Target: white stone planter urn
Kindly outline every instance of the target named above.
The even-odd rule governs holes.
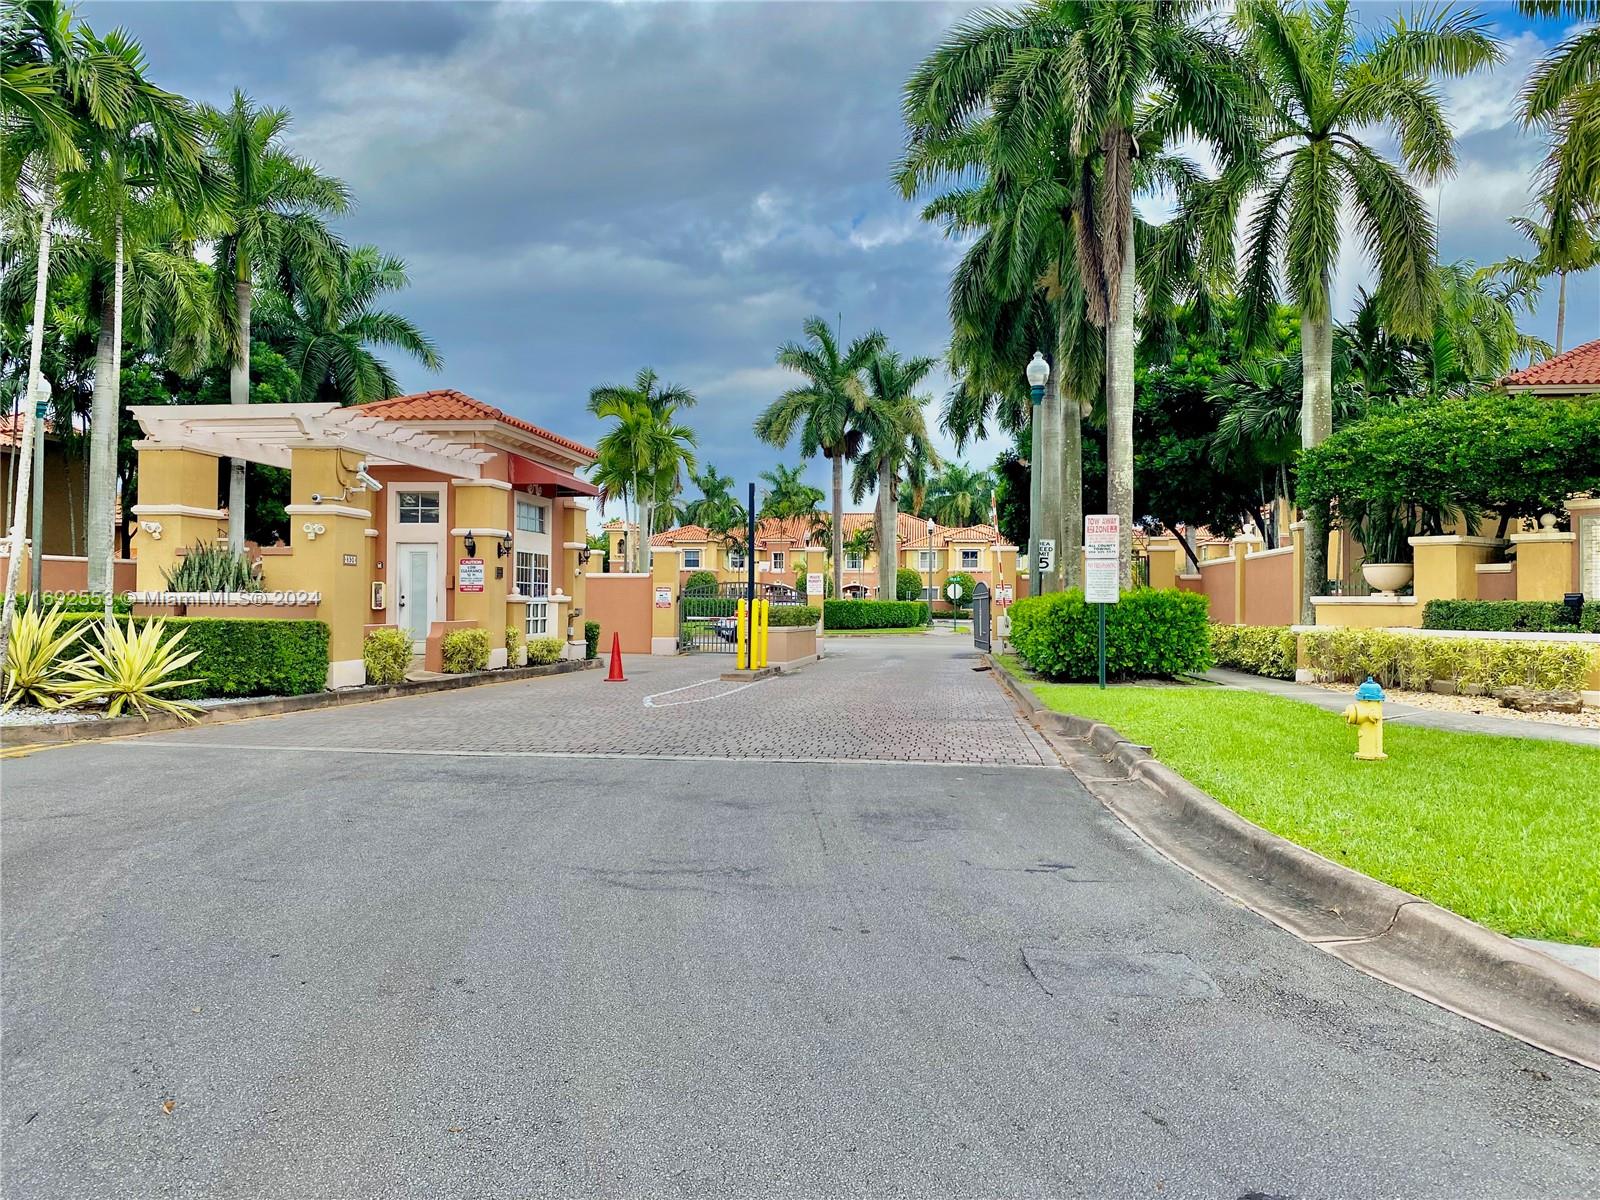
[[[1372,589],[1382,595],[1393,595],[1412,580],[1414,573],[1414,565],[1409,563],[1367,563],[1362,565],[1362,573],[1365,580]]]

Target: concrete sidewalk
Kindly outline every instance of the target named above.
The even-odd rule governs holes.
[[[1600,730],[1518,719],[1435,710],[1399,702],[1385,702],[1385,721],[1401,721],[1410,725],[1451,731],[1559,742],[1600,747]],[[1351,701],[1350,693],[1214,667],[1203,678],[1217,684],[1268,693],[1306,702],[1327,711],[1342,711]]]

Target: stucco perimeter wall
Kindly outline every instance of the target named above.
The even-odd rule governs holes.
[[[74,592],[87,590],[88,560],[81,556],[60,556],[47,553],[42,560],[41,589],[46,592]],[[133,559],[114,559],[114,591],[120,593],[134,590],[136,565]],[[19,589],[25,591],[29,588],[30,561],[25,551],[19,577]],[[0,554],[0,576],[9,568],[8,555]]]
[[[1290,625],[1298,619],[1293,610],[1294,578],[1294,549],[1290,546],[1278,550],[1258,552],[1246,555],[1243,561],[1245,576],[1242,624],[1260,626]]]
[[[614,634],[620,634],[624,654],[650,654],[652,646],[652,580],[648,574],[591,574],[586,580],[587,595],[583,619],[597,621],[601,627],[599,649],[603,654],[610,651]]]
[[[1227,558],[1204,561],[1200,564],[1200,577],[1198,590],[1208,598],[1210,620],[1217,623],[1230,624],[1237,622],[1235,599],[1236,560]]]

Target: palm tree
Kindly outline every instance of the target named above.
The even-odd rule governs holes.
[[[637,532],[631,554],[635,571],[647,570],[647,544],[655,529],[655,515],[660,504],[680,492],[684,471],[694,471],[694,431],[677,420],[678,409],[693,407],[697,398],[683,386],[663,384],[652,368],[646,367],[637,372],[632,385],[602,385],[591,390],[588,409],[596,417],[618,422],[595,446],[604,462],[596,477],[603,494],[621,496],[625,507],[632,501]]]
[[[1534,244],[1535,252],[1532,258],[1512,256],[1495,265],[1496,272],[1509,278],[1513,290],[1527,299],[1530,309],[1537,299],[1544,279],[1553,274],[1559,279],[1555,335],[1553,353],[1559,354],[1563,352],[1567,304],[1568,275],[1582,273],[1600,265],[1600,221],[1591,218],[1572,220],[1563,243],[1558,245],[1551,234],[1556,223],[1546,196],[1544,222],[1522,215],[1510,218],[1510,222]]]
[[[747,518],[746,509],[733,495],[731,489],[735,482],[733,476],[720,474],[713,464],[707,463],[702,472],[691,474],[690,481],[701,491],[701,496],[683,507],[681,517],[685,524],[699,525],[709,531],[720,534],[744,526]]]
[[[929,438],[922,409],[929,399],[914,392],[939,360],[929,357],[904,358],[887,348],[874,355],[864,369],[868,400],[857,421],[867,443],[856,461],[852,484],[853,499],[858,502],[870,487],[876,486],[876,519],[880,596],[893,597],[898,564],[897,545],[898,489],[903,472],[914,459],[938,462]]]
[[[130,103],[132,86],[121,61],[96,53],[72,25],[72,11],[55,0],[28,0],[14,8],[0,27],[0,202],[24,199],[39,211],[39,230],[26,395],[23,405],[22,447],[30,445],[34,434],[34,396],[39,391],[52,235],[60,175],[85,165],[79,142],[86,130],[115,126]],[[15,603],[31,478],[31,455],[21,453],[17,471],[3,609],[0,613],[0,663],[5,660]]]
[[[176,252],[193,257],[192,241],[222,199],[217,181],[202,169],[203,153],[198,117],[187,101],[148,82],[143,48],[117,30],[101,38],[86,29],[81,33],[90,53],[121,64],[120,73],[130,82],[128,103],[114,121],[88,126],[82,147],[84,167],[63,174],[62,206],[110,279],[103,291],[91,418],[86,550],[88,590],[104,593],[106,618],[110,620],[115,534],[113,524],[117,471],[125,273],[129,244],[142,249],[146,243],[188,234],[190,241]],[[192,273],[172,263],[169,270],[187,279]]]
[[[326,226],[326,219],[347,209],[349,195],[344,184],[288,150],[281,139],[291,120],[286,109],[256,107],[242,91],[235,90],[229,108],[203,107],[201,114],[215,164],[229,186],[229,197],[215,256],[218,310],[230,337],[230,403],[248,405],[253,291],[258,282],[275,281],[283,291],[312,290],[332,305],[338,293],[341,260],[338,241]],[[245,461],[233,459],[229,487],[229,546],[236,552],[242,550],[245,530]]]
[[[1547,242],[1556,260],[1580,253],[1586,224],[1600,214],[1600,23],[1600,0],[1519,0],[1519,7],[1528,15],[1562,18],[1586,25],[1567,38],[1531,75],[1522,92],[1524,126],[1543,130],[1551,138],[1551,147],[1537,182],[1548,206]]]
[[[1201,4],[1158,0],[1037,0],[1019,9],[983,11],[960,22],[951,37],[923,63],[907,87],[906,113],[912,147],[991,137],[993,159],[1017,176],[1027,162],[1057,161],[1061,171],[1051,173],[1057,203],[1042,186],[1032,206],[1051,209],[1070,221],[1077,265],[1091,321],[1106,329],[1109,507],[1122,517],[1122,571],[1125,586],[1131,584],[1134,307],[1137,300],[1134,198],[1137,160],[1185,136],[1208,142],[1223,151],[1228,162],[1247,158],[1251,131],[1239,93],[1235,56],[1225,39],[1191,21]],[[1034,457],[1056,453],[1048,436]]]
[[[350,251],[340,266],[337,289],[331,299],[304,288],[289,296],[274,288],[263,289],[257,317],[267,340],[282,352],[301,379],[301,400],[332,401],[346,406],[394,396],[400,389],[388,365],[370,347],[390,347],[409,354],[429,370],[438,371],[443,364],[434,342],[405,316],[376,307],[378,297],[409,285],[404,261],[364,244]]]
[[[778,464],[772,468],[759,473],[758,478],[768,485],[761,489],[761,501],[757,519],[783,519],[791,517],[814,517],[819,504],[827,497],[823,491],[805,482],[803,465],[789,466]]]
[[[875,329],[855,339],[843,353],[826,319],[815,315],[804,322],[805,344],[787,342],[778,349],[776,363],[804,377],[806,382],[783,393],[759,415],[754,424],[755,434],[766,443],[782,449],[799,431],[801,455],[807,459],[821,453],[832,466],[832,510],[831,543],[835,596],[842,593],[842,522],[845,462],[855,457],[863,437],[856,424],[866,399],[859,375],[872,357],[886,346],[884,336]]]
[[[987,521],[994,490],[994,480],[990,470],[969,468],[964,462],[946,463],[930,482],[925,508],[926,513],[942,526],[961,527]]]
[[[1518,329],[1514,304],[1497,281],[1499,271],[1496,267],[1478,268],[1468,260],[1434,267],[1435,299],[1430,338],[1425,341],[1423,356],[1430,395],[1463,394],[1473,389],[1491,386],[1517,363],[1550,355],[1551,345]]]
[[[1454,168],[1453,138],[1431,80],[1443,76],[1460,76],[1498,61],[1501,53],[1476,14],[1441,9],[1421,11],[1414,20],[1398,19],[1381,36],[1362,42],[1347,4],[1326,2],[1313,9],[1288,8],[1281,0],[1245,0],[1237,10],[1247,54],[1266,91],[1261,168],[1245,180],[1258,195],[1258,206],[1250,219],[1243,282],[1242,320],[1247,339],[1258,338],[1276,308],[1279,263],[1300,316],[1303,381],[1302,447],[1316,446],[1332,431],[1333,272],[1341,247],[1341,204],[1350,202],[1362,240],[1377,268],[1390,331],[1408,336],[1426,336],[1433,309],[1434,228],[1425,204],[1412,182],[1359,135],[1377,126],[1393,130],[1404,168],[1423,181],[1436,179]],[[1308,512],[1302,621],[1314,621],[1311,599],[1326,587],[1327,513]]]

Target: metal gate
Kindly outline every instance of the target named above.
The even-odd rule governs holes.
[[[987,652],[991,650],[991,593],[987,583],[979,582],[974,589],[971,601],[971,608],[974,644],[977,649]]]
[[[740,600],[748,597],[749,589],[745,580],[685,590],[680,593],[679,612],[680,616],[679,647],[684,652],[736,653],[737,615]],[[757,597],[775,604],[799,604],[798,594],[794,588],[781,584],[758,582],[755,589]]]

